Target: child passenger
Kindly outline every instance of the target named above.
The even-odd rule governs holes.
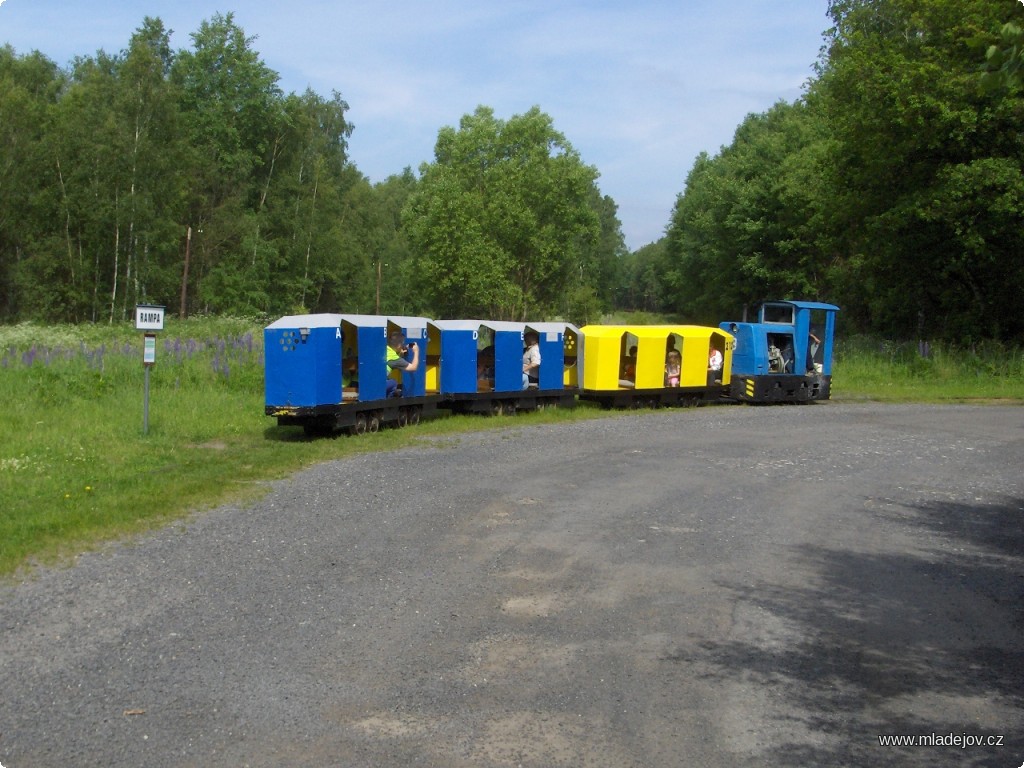
[[[665,372],[665,383],[667,387],[680,387],[681,365],[681,354],[676,350],[672,350],[667,353]]]

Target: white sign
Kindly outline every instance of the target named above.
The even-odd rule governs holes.
[[[165,307],[153,305],[136,305],[135,328],[141,330],[163,330],[164,324]]]

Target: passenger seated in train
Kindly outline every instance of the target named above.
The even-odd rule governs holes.
[[[351,349],[348,349],[342,363],[342,376],[343,398],[353,399],[357,396],[359,384],[358,379],[358,356],[353,353]]]
[[[343,399],[356,399],[358,396],[358,353],[357,349],[350,345],[344,347],[341,372],[342,378]]]
[[[623,363],[619,383],[619,387],[633,388],[635,387],[638,346],[632,345],[629,349],[628,355],[623,358]]]
[[[677,350],[673,349],[667,353],[665,369],[665,387],[679,387],[681,374],[681,355]]]
[[[720,373],[723,366],[723,357],[722,352],[713,346],[711,346],[709,352],[708,370],[711,372]]]
[[[494,371],[495,361],[495,352],[493,344],[488,346],[480,350],[477,357],[477,370],[478,390],[488,391],[493,388],[495,375]]]
[[[404,334],[396,331],[391,333],[386,351],[386,365],[388,376],[386,383],[386,397],[398,396],[401,394],[398,382],[390,376],[394,370],[409,373],[415,372],[419,366],[419,346],[414,342],[406,343]],[[412,355],[411,360],[404,357],[411,349]]]
[[[523,366],[523,380],[522,387],[524,390],[530,388],[537,388],[539,384],[539,370],[541,363],[541,356],[539,346],[539,336],[534,332],[529,332],[523,337],[526,347],[524,351],[522,360]]]
[[[813,331],[809,331],[807,349],[807,360],[806,369],[808,373],[813,373],[818,372],[818,362],[817,353],[820,348],[821,344],[819,337]]]
[[[721,385],[722,373],[724,363],[724,357],[722,351],[715,346],[713,341],[709,348],[709,353],[707,375],[707,386]]]

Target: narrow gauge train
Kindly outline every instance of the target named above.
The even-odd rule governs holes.
[[[683,325],[635,326],[590,325],[579,328],[567,323],[519,323],[479,320],[433,320],[417,317],[346,314],[313,314],[281,317],[265,329],[265,412],[283,426],[299,425],[310,435],[346,430],[353,433],[374,432],[387,422],[403,426],[446,411],[500,414],[552,406],[572,407],[578,398],[610,407],[689,405],[729,398],[753,402],[791,400],[800,402],[828,398],[836,306],[803,302],[774,302],[763,307],[758,323],[724,323],[718,328]],[[533,382],[525,383],[522,362],[526,338],[536,338],[541,363]],[[402,370],[388,365],[398,354],[417,363]],[[794,373],[796,359],[806,361],[807,372]],[[781,349],[790,354],[788,367]],[[820,339],[813,352],[808,344]]]

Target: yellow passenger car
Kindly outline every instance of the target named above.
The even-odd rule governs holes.
[[[608,407],[638,405],[690,405],[719,398],[728,390],[734,341],[730,334],[718,328],[686,325],[589,325],[580,329],[585,366],[579,394],[582,399],[594,400]]]

